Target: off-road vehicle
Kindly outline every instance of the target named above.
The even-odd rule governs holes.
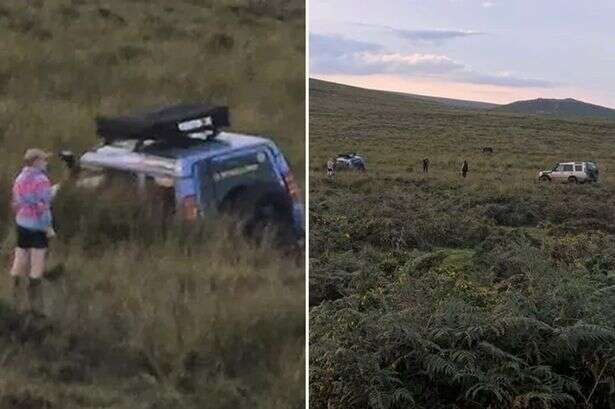
[[[365,161],[363,157],[355,153],[345,153],[337,155],[336,160],[336,169],[355,169],[361,171],[365,171],[366,169],[365,165]]]
[[[595,162],[589,161],[583,162],[560,162],[555,165],[552,170],[540,171],[538,174],[538,180],[543,182],[550,181],[556,181],[572,183],[598,182],[598,168]]]
[[[229,126],[228,108],[199,104],[185,104],[165,107],[130,116],[113,118],[97,117],[97,134],[103,141],[76,160],[70,151],[60,154],[73,171],[76,187],[95,189],[118,179],[130,180],[140,192],[155,190],[157,199],[166,204],[166,211],[175,218],[190,222],[203,218],[215,218],[224,212],[236,212],[247,219],[247,226],[271,224],[289,229],[297,240],[302,241],[304,236],[304,218],[302,198],[290,168],[283,154],[271,140],[262,137],[221,131],[221,128]]]

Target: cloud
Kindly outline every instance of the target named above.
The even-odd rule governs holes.
[[[454,70],[463,69],[462,65],[445,56],[433,54],[409,53],[404,54],[387,52],[383,47],[375,44],[346,39],[342,37],[332,35],[310,34],[310,64],[312,73],[325,74],[344,74],[365,75],[379,73],[410,75],[414,74],[433,75],[449,72]]]
[[[464,66],[445,56],[433,54],[413,53],[402,54],[400,53],[371,53],[367,52],[356,55],[356,61],[364,66],[374,73],[380,73],[410,75],[416,74],[431,75],[437,75],[459,70],[464,68]]]
[[[551,87],[555,84],[548,81],[517,76],[509,72],[489,74],[480,72],[465,64],[440,54],[422,53],[408,53],[390,52],[380,45],[371,43],[352,40],[336,35],[310,34],[310,68],[311,74],[338,75],[366,75],[383,74],[405,76],[437,77],[449,81],[512,87],[533,87],[540,88]]]
[[[374,52],[382,50],[383,46],[373,43],[365,42],[349,39],[336,35],[329,35],[310,33],[309,39],[310,41],[310,53],[325,56],[346,54],[360,52]]]
[[[465,38],[479,35],[483,35],[486,33],[470,30],[435,29],[420,29],[414,30],[394,28],[389,26],[369,24],[359,23],[355,23],[352,25],[374,29],[392,34],[400,38],[416,42],[442,43],[442,42],[458,38]]]
[[[406,30],[390,28],[390,31],[399,37],[410,40],[428,42],[440,42],[457,38],[462,38],[479,35],[483,35],[484,33],[474,31],[454,30]]]
[[[508,73],[504,74],[487,74],[476,72],[472,70],[468,70],[464,80],[469,83],[491,85],[513,87],[544,88],[551,88],[557,85],[553,82],[541,79],[526,78],[513,75]]]
[[[325,73],[329,74],[338,73],[354,73],[358,74],[365,73],[367,69],[361,62],[357,60],[360,55],[366,53],[375,53],[383,51],[383,47],[377,44],[348,39],[335,35],[325,35],[310,33],[310,67],[312,72],[317,73]]]

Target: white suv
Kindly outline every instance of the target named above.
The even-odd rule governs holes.
[[[596,182],[598,179],[598,169],[596,163],[587,161],[588,162],[565,162],[557,163],[552,170],[542,171],[538,172],[538,181],[556,181],[573,183]]]

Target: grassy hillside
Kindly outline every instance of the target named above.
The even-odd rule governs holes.
[[[587,103],[570,98],[564,99],[550,99],[540,98],[532,100],[518,101],[508,104],[501,105],[493,103],[447,98],[397,92],[388,92],[388,100],[400,100],[394,96],[406,98],[411,102],[420,102],[433,103],[450,108],[485,110],[491,110],[498,113],[503,113],[544,116],[559,119],[564,119],[576,121],[586,121],[591,120],[600,122],[609,121],[615,121],[615,110],[601,106]],[[323,89],[336,88],[336,84],[320,80],[312,79],[312,85]],[[345,88],[355,89],[356,92],[361,93],[370,89],[345,86]]]
[[[424,100],[433,102],[437,102],[451,107],[461,108],[465,108],[486,109],[498,107],[497,104],[485,102],[465,100],[448,98],[429,96],[414,94],[401,93],[411,98],[417,100]]]
[[[518,101],[495,108],[497,111],[518,113],[523,114],[529,114],[544,115],[570,119],[581,118],[591,118],[599,120],[604,120],[615,121],[615,110],[597,105],[587,103],[570,98],[564,99],[546,99],[541,98],[533,100]]]
[[[615,380],[615,293],[615,236],[614,155],[610,147],[615,139],[615,124],[569,121],[480,110],[456,109],[391,93],[364,90],[312,80],[310,88],[310,401],[313,408],[341,407],[352,408],[486,408],[608,408],[615,402],[611,386]],[[600,167],[601,182],[589,185],[536,184],[536,172],[562,160],[578,160],[594,158]],[[328,179],[323,169],[327,156],[351,150],[366,155],[368,174],[341,172]],[[465,180],[458,174],[464,159],[469,161],[469,174]],[[421,173],[421,159],[430,158],[430,174]],[[491,155],[481,153],[484,146],[494,147]]]
[[[323,92],[340,92],[354,96],[360,95],[370,97],[381,95],[386,95],[385,100],[389,103],[397,102],[414,103],[423,103],[432,106],[441,106],[452,108],[487,109],[499,107],[499,105],[491,103],[465,100],[412,94],[400,92],[379,92],[375,90],[371,90],[366,88],[350,86],[311,78],[310,81],[310,88],[320,90]]]
[[[191,235],[151,223],[139,206],[126,197],[87,197],[67,189],[53,208],[60,228],[52,247],[50,264],[64,266],[64,276],[56,283],[46,285],[46,320],[28,321],[10,306],[7,273],[14,239],[8,208],[10,184],[26,147],[67,148],[80,152],[96,143],[93,118],[99,114],[116,114],[142,107],[180,101],[207,101],[230,106],[234,130],[270,135],[288,156],[299,181],[304,181],[304,7],[302,1],[186,1],[7,0],[0,3],[0,229],[0,255],[4,272],[0,281],[0,408],[104,408],[302,407],[304,399],[304,266],[266,244],[247,243],[221,226],[207,224]],[[57,179],[62,165],[53,162],[51,176]]]

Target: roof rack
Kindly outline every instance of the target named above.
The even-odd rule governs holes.
[[[218,135],[219,129],[230,125],[228,107],[217,107],[204,104],[176,104],[142,112],[134,115],[117,117],[96,117],[96,134],[102,138],[105,145],[120,140],[138,140],[134,150],[139,150],[145,141],[150,140],[172,144],[180,144],[185,143],[187,139],[193,139],[208,140]]]

